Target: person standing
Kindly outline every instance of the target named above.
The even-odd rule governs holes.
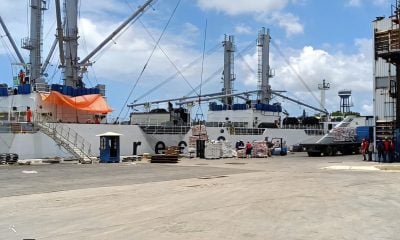
[[[26,115],[26,119],[28,123],[30,123],[32,119],[32,113],[30,109],[30,107],[27,107]]]
[[[364,139],[362,139],[361,146],[361,152],[363,156],[363,161],[364,161],[368,160],[366,158],[366,154],[368,150],[368,145],[366,140]]]
[[[374,151],[374,145],[372,141],[372,139],[369,143],[368,150],[368,161],[372,161],[372,155]]]
[[[378,138],[376,146],[378,154],[378,162],[381,162],[383,160],[384,156],[383,157],[384,153],[384,147],[383,142],[379,139]]]
[[[384,142],[383,143],[384,147],[383,162],[389,162],[390,160],[390,143],[388,139],[389,138],[385,138]]]
[[[20,83],[20,85],[26,84],[25,83],[25,72],[21,69],[18,75]]]
[[[394,161],[395,151],[395,145],[393,141],[391,140],[389,140],[389,157],[388,161],[391,163],[395,162]]]
[[[249,142],[247,142],[246,145],[246,157],[249,158],[251,157],[252,148],[252,144]]]

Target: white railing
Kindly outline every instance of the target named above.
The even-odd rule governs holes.
[[[35,133],[39,130],[34,124],[25,122],[21,122],[15,123],[17,122],[0,121],[0,133]]]
[[[151,134],[186,134],[190,129],[190,127],[188,126],[167,126],[153,125],[149,125],[143,126],[145,125],[140,125],[141,129],[146,133]]]
[[[42,121],[37,121],[36,123],[51,137],[55,140],[59,140],[66,144],[77,154],[75,149],[79,149],[83,156],[79,153],[80,157],[85,157],[90,158],[91,154],[91,144],[81,136],[77,132],[65,125],[61,123],[53,123],[47,122],[42,119]]]

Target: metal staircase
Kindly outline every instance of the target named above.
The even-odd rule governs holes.
[[[61,123],[52,123],[43,121],[34,122],[40,127],[40,131],[44,133],[55,141],[58,145],[63,147],[75,157],[77,158],[80,163],[92,163],[92,159],[90,158],[91,154],[91,144],[76,132],[72,129],[65,125]]]

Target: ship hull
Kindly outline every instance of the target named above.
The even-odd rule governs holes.
[[[136,125],[93,124],[78,124],[60,123],[65,127],[71,129],[88,142],[91,146],[91,157],[99,156],[100,139],[97,135],[108,132],[112,132],[122,134],[120,138],[120,150],[121,156],[140,155],[147,153],[153,154],[162,152],[162,147],[173,146],[181,146],[183,152],[187,152],[190,144],[190,137],[193,135],[191,129],[185,134],[149,134],[144,132],[140,126]],[[0,140],[2,143],[0,149],[0,153],[15,153],[19,154],[20,159],[45,158],[63,157],[64,158],[72,157],[72,155],[49,136],[39,131],[34,133],[0,133]],[[297,145],[301,142],[305,141],[311,137],[303,129],[258,129],[261,134],[237,134],[224,127],[207,127],[206,131],[209,140],[225,140],[231,143],[231,147],[234,148],[236,141],[250,142],[255,141],[271,140],[275,138],[281,138],[285,141],[287,146]]]

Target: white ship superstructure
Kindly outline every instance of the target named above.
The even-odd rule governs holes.
[[[62,19],[60,1],[56,1],[57,19],[57,37],[51,50],[53,52],[58,44],[60,55],[60,67],[63,71],[64,85],[47,84],[44,73],[49,57],[43,63],[41,54],[42,36],[42,13],[46,8],[46,1],[38,0],[31,0],[31,36],[23,41],[23,48],[30,51],[29,65],[25,63],[11,36],[7,34],[19,57],[20,65],[26,75],[23,80],[15,76],[12,86],[4,84],[0,85],[0,152],[9,152],[18,153],[21,159],[28,158],[67,157],[87,158],[99,155],[100,140],[97,136],[106,132],[121,133],[121,155],[134,155],[146,153],[160,153],[168,146],[180,146],[183,152],[187,151],[194,133],[190,130],[193,124],[188,106],[206,101],[210,103],[206,121],[200,123],[205,125],[208,140],[225,140],[233,143],[237,141],[259,141],[275,138],[284,138],[288,146],[296,144],[309,138],[313,134],[323,134],[322,126],[286,126],[282,124],[282,108],[280,103],[270,101],[273,94],[291,100],[277,91],[271,90],[269,80],[272,76],[269,64],[269,31],[264,29],[260,31],[257,41],[259,54],[258,89],[242,93],[234,91],[233,83],[235,79],[234,68],[234,54],[235,48],[233,36],[226,36],[223,42],[224,54],[223,90],[220,92],[198,96],[157,101],[154,102],[173,102],[178,105],[187,107],[170,108],[166,110],[150,110],[151,103],[145,103],[149,111],[138,113],[133,111],[128,122],[108,120],[107,116],[112,110],[105,100],[105,85],[98,85],[94,88],[86,88],[82,76],[90,62],[91,58],[128,24],[139,17],[154,1],[148,0],[141,6],[94,50],[85,57],[79,58],[78,53],[77,0],[69,0],[64,3],[67,15]],[[31,122],[27,122],[26,115],[27,106],[32,110],[34,116]],[[0,17],[0,22],[6,32],[9,31]],[[253,94],[257,95],[257,100],[252,100],[248,97]],[[324,111],[302,103],[304,105],[318,111]],[[136,103],[128,105],[132,107],[140,105]],[[236,100],[242,98],[242,103]]]

